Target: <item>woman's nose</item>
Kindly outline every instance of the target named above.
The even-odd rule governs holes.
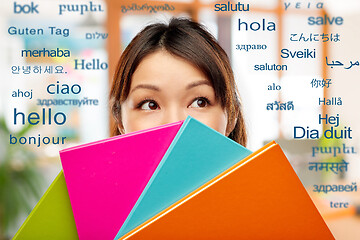
[[[166,110],[163,115],[162,124],[166,124],[180,121],[185,120],[188,115],[185,110],[177,107],[171,107],[173,108],[166,109]]]

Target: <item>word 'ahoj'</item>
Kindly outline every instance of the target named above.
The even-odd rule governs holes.
[[[32,99],[32,88],[30,91],[26,91],[25,89],[25,91],[18,89],[17,91],[13,91],[12,93],[12,97],[17,98],[27,98]]]

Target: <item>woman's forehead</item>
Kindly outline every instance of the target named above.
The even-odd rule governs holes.
[[[131,88],[133,88],[140,84],[166,85],[171,84],[175,84],[183,86],[187,86],[193,84],[197,84],[193,82],[199,82],[207,84],[211,86],[211,83],[204,73],[190,62],[183,59],[179,57],[173,55],[165,51],[161,50],[151,54],[147,56],[140,62],[132,76],[131,83]]]

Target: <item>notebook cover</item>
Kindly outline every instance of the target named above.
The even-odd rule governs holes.
[[[68,194],[64,177],[62,170],[29,215],[21,227],[13,238],[13,240],[31,240],[35,239],[40,240],[46,240],[50,239],[57,240],[69,239],[73,240],[77,240],[78,238],[76,227]]]
[[[67,149],[61,151],[60,155],[75,221],[79,237],[79,239],[96,240],[100,239],[105,240],[114,238],[140,195],[175,136],[181,126],[182,122],[178,122],[171,124],[115,137],[96,142]]]
[[[203,186],[165,210],[125,236],[121,239],[141,240],[160,239],[195,239],[199,240],[224,239],[300,239],[335,239],[332,235],[285,156],[278,144],[272,142],[224,172]]]
[[[193,191],[250,154],[251,152],[242,146],[225,136],[203,124],[193,118],[189,117],[184,123],[149,182],[116,237],[116,239],[120,237],[142,223]]]

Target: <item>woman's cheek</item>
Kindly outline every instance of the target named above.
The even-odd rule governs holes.
[[[124,115],[122,116],[122,120],[125,133],[129,133],[132,132],[146,129],[154,127],[161,125],[159,121],[159,114],[157,111],[147,112],[143,110],[139,110],[138,109],[134,110],[124,111]]]

